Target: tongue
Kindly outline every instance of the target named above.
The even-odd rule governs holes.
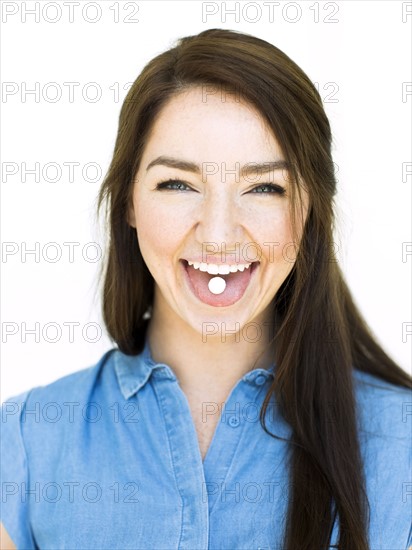
[[[211,275],[194,268],[186,263],[186,269],[193,287],[195,293],[200,300],[208,304],[216,306],[225,306],[233,304],[242,297],[248,285],[250,279],[252,266],[242,272],[240,271],[226,275]],[[226,288],[221,294],[215,295],[209,291],[208,284],[211,279],[217,276],[223,278],[226,282]]]

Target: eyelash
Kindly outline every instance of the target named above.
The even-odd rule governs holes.
[[[251,192],[262,187],[266,187],[272,190],[270,193],[265,193],[261,192],[261,193],[256,192],[256,194],[262,194],[260,195],[271,194],[276,194],[282,196],[286,195],[286,190],[279,185],[270,183],[264,183],[266,184],[261,184],[253,189]],[[172,189],[167,187],[168,185],[173,184],[182,184],[187,187],[190,188],[187,184],[180,180],[176,179],[170,179],[159,182],[156,186],[156,189],[159,190],[163,189],[170,190],[181,190],[179,189]]]

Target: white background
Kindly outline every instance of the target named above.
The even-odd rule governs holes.
[[[82,330],[88,322],[103,325],[100,314],[100,298],[96,288],[99,263],[92,263],[93,249],[81,251],[88,242],[105,243],[95,220],[95,199],[112,155],[120,109],[128,86],[151,58],[172,46],[176,39],[216,26],[251,33],[276,45],[295,61],[319,87],[334,133],[334,160],[338,165],[339,192],[337,202],[339,259],[358,306],[385,350],[407,371],[411,370],[410,336],[402,336],[402,328],[412,321],[410,281],[412,257],[402,257],[402,243],[411,242],[411,176],[402,179],[402,163],[411,162],[411,94],[402,100],[402,82],[411,82],[411,15],[402,20],[402,10],[412,10],[411,2],[389,1],[299,2],[273,2],[273,22],[267,2],[240,2],[238,16],[223,11],[236,9],[235,2],[164,1],[116,2],[99,1],[100,20],[91,24],[98,12],[91,2],[72,7],[74,22],[69,21],[70,12],[63,2],[39,2],[39,22],[28,13],[24,22],[24,8],[33,10],[35,2],[2,2],[2,91],[18,90],[14,95],[2,94],[2,239],[3,243],[1,311],[2,333],[2,401],[32,387],[46,384],[70,373],[93,365],[112,344],[105,333],[96,343],[86,341],[96,336],[91,328],[83,338]],[[27,173],[26,182],[22,182],[23,161],[30,168],[40,162],[40,170],[51,161],[62,166],[62,179],[52,184]],[[90,81],[98,84],[103,94],[98,102],[87,101],[82,92]],[[54,264],[42,256],[52,258],[57,250],[43,247],[52,241],[59,244],[63,257]],[[50,343],[57,333],[50,327],[44,338],[42,332],[46,323],[56,323],[62,328],[61,340]],[[23,342],[23,322],[30,329],[40,322],[40,342],[30,333]],[[96,172],[90,169],[83,178],[82,169],[87,163],[96,163],[102,168],[101,178],[94,182]],[[40,257],[20,255],[23,247],[34,250],[35,242],[40,243]],[[22,93],[24,85],[32,90],[39,82],[40,98]],[[81,163],[74,169],[75,181],[69,182],[69,170],[63,162]],[[69,261],[69,249],[63,242],[81,243],[74,250],[74,262]],[[52,103],[56,90],[46,84],[56,82],[62,91],[61,99]],[[74,89],[73,102],[69,102],[69,89],[63,82],[80,82]],[[6,243],[15,243],[17,254],[3,255]],[[66,322],[78,323],[71,343]],[[16,175],[4,177],[10,166],[18,166]],[[51,180],[57,173],[50,167],[46,177]],[[57,18],[57,5],[61,10],[61,21],[47,22]],[[18,329],[15,335],[6,334],[12,325]],[[124,22],[127,14],[139,22]],[[121,89],[117,102],[113,90]],[[91,4],[83,16],[84,4]],[[336,23],[325,22],[329,15]],[[318,7],[319,21],[314,21]]]

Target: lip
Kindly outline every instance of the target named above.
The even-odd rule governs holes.
[[[184,278],[191,292],[197,301],[202,304],[205,305],[203,301],[199,300],[195,292],[191,281],[187,271],[188,264],[187,260],[182,258],[178,261],[182,266]],[[222,306],[222,309],[235,305],[242,300],[247,293],[254,279],[255,272],[260,264],[259,260],[254,262],[250,262],[251,264],[249,268],[250,272],[250,280],[248,285],[242,297],[238,301],[233,304],[226,306]],[[229,275],[218,275],[225,279]],[[233,265],[232,263],[227,265]],[[223,263],[219,265],[224,265]]]

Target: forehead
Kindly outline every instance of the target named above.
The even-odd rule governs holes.
[[[281,148],[272,131],[258,111],[252,105],[230,94],[222,95],[218,89],[212,94],[209,87],[207,95],[201,86],[185,90],[172,97],[161,110],[154,122],[147,140],[143,158],[155,155],[166,155],[184,156],[195,162],[213,161],[220,162],[265,162],[282,158]]]

